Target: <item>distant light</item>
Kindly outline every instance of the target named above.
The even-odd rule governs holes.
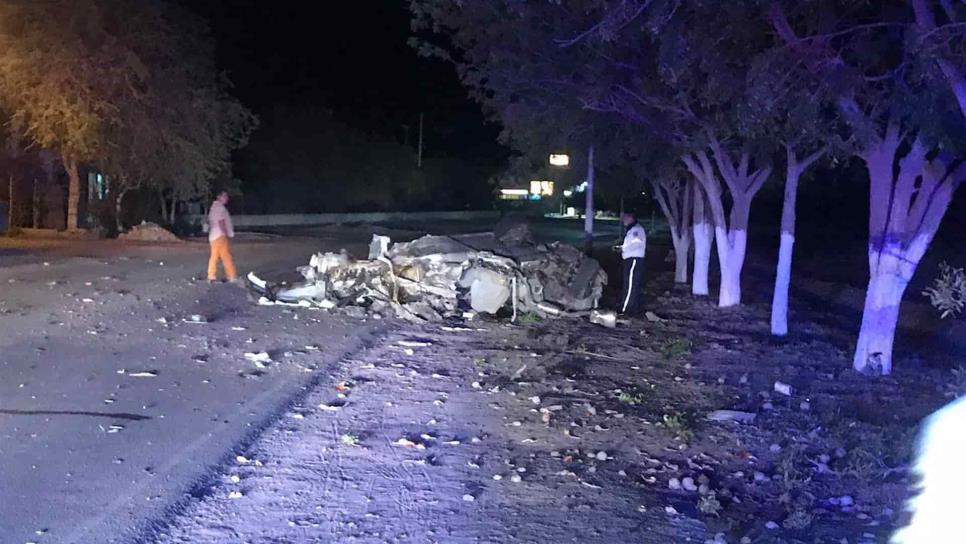
[[[568,197],[572,196],[573,192],[573,191],[568,189],[563,191],[563,195],[566,197]]]
[[[501,189],[501,193],[505,195],[518,196],[527,196],[529,193],[529,191],[525,189]]]
[[[554,186],[554,182],[545,180],[532,180],[530,183],[530,193],[534,195],[545,196],[550,196],[553,194]]]
[[[583,192],[587,190],[588,185],[586,181],[584,181],[576,187],[576,191],[579,192]]]
[[[549,154],[549,161],[550,165],[556,166],[560,166],[565,167],[570,165],[570,159],[568,154]]]

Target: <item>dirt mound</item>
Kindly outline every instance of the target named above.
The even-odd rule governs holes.
[[[181,240],[171,232],[156,224],[151,222],[142,222],[141,224],[133,227],[126,232],[119,235],[119,239],[125,241],[150,242],[177,242]]]

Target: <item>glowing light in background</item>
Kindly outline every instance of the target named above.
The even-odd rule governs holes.
[[[549,161],[550,165],[555,166],[559,166],[564,167],[569,166],[570,162],[569,154],[549,154]]]

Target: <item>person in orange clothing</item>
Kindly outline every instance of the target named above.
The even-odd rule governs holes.
[[[228,192],[222,191],[217,195],[210,208],[208,215],[208,232],[211,251],[207,273],[209,283],[215,282],[217,278],[217,262],[221,261],[227,279],[232,282],[237,282],[237,275],[230,249],[230,239],[234,237],[234,232],[230,215],[227,208],[229,197]]]

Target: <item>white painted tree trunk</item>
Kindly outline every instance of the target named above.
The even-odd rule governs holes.
[[[671,176],[652,180],[655,198],[659,205],[668,223],[675,255],[675,283],[688,283],[688,263],[690,256],[690,251],[692,234],[691,230],[693,211],[692,199],[694,195],[695,182]],[[652,214],[652,226],[654,221]]]
[[[824,150],[817,151],[799,162],[794,148],[790,144],[786,149],[786,178],[782,214],[780,244],[771,312],[771,331],[774,336],[787,336],[788,328],[788,305],[791,271],[795,238],[797,192],[801,174],[823,154]]]
[[[713,135],[710,143],[718,173],[706,152],[702,151],[682,157],[683,162],[701,186],[713,219],[716,245],[721,274],[721,283],[719,293],[719,307],[727,307],[741,304],[740,277],[745,257],[751,202],[771,173],[771,166],[765,166],[753,171],[750,167],[751,157],[749,151],[743,151],[736,161]],[[721,184],[718,177],[719,172],[731,196],[731,210],[726,214]]]
[[[788,322],[787,318],[788,308],[788,300],[794,243],[795,239],[794,234],[782,231],[781,235],[778,260],[771,312],[771,334],[778,336],[786,336],[788,331]]]
[[[890,374],[893,367],[893,344],[898,322],[901,299],[921,259],[931,242],[951,201],[955,190],[966,178],[966,164],[957,164],[943,152],[927,161],[928,151],[917,137],[906,147],[898,125],[890,125],[882,137],[869,144],[862,154],[870,176],[869,280],[862,321],[853,361],[853,369],[865,373]],[[900,149],[905,150],[905,154],[895,167]]]
[[[692,294],[699,296],[709,296],[709,290],[708,280],[712,245],[714,236],[711,224],[705,222],[697,223],[693,226],[694,244],[695,248],[694,257],[694,269],[692,279]]]
[[[684,234],[672,233],[672,242],[675,253],[675,283],[687,284],[688,280],[688,269],[691,240],[689,233],[685,232]]]
[[[867,290],[861,326],[855,352],[854,368],[862,372],[886,375],[891,373],[893,345],[898,322],[900,303],[909,281],[898,274],[894,266],[881,268],[870,279]]]
[[[740,280],[746,249],[747,234],[745,230],[735,230],[728,234],[722,229],[716,229],[716,237],[721,273],[721,283],[719,291],[719,307],[729,307],[741,304],[741,285]]]

